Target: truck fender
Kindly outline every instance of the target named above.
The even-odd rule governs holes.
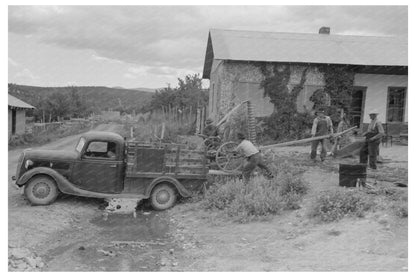
[[[69,181],[64,177],[53,169],[46,167],[36,167],[26,172],[17,180],[16,184],[19,186],[23,186],[33,177],[37,175],[46,175],[52,178],[56,183],[60,191],[64,192],[66,186]]]
[[[159,177],[153,180],[147,188],[145,194],[147,198],[151,196],[150,195],[154,187],[159,184],[165,182],[174,185],[177,190],[182,197],[187,197],[191,196],[191,193],[177,180],[176,179],[169,176],[161,176],[163,177]]]

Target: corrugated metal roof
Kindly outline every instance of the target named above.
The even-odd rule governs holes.
[[[8,106],[16,108],[30,109],[34,109],[36,108],[32,106],[13,96],[9,94],[8,95]]]
[[[229,60],[252,61],[279,62],[358,65],[379,66],[408,66],[408,47],[407,38],[399,37],[357,36],[325,34],[287,33],[267,32],[245,31],[210,29],[205,60],[204,74],[205,76],[214,59]]]

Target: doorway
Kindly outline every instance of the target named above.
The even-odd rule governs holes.
[[[13,136],[16,132],[16,109],[12,109],[12,129],[11,127],[12,132],[11,132]]]
[[[352,97],[351,102],[349,114],[351,127],[352,126],[356,126],[359,128],[363,127],[362,126],[363,120],[363,115],[365,103],[366,95],[366,87],[354,87],[351,97]]]

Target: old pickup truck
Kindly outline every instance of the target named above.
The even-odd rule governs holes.
[[[149,199],[154,209],[161,210],[168,209],[174,205],[178,196],[189,197],[192,193],[200,190],[207,179],[208,168],[204,151],[190,150],[183,145],[171,144],[128,142],[118,134],[107,132],[88,132],[81,136],[73,151],[49,150],[25,150],[19,158],[16,175],[12,177],[18,187],[24,187],[24,193],[27,199],[34,205],[47,205],[55,201],[59,193],[96,198],[112,199],[116,198],[143,199]]]

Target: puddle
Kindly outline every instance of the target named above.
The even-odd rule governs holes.
[[[48,254],[50,258],[48,268],[44,271],[158,271],[161,267],[162,256],[169,255],[169,249],[178,249],[169,234],[169,221],[166,213],[162,212],[148,211],[137,211],[135,218],[132,214],[109,214],[106,216],[100,215],[90,220],[90,223],[98,227],[98,232],[89,240],[73,242],[50,250]]]
[[[164,213],[152,212],[143,213],[137,211],[136,218],[131,214],[112,214],[104,215],[94,218],[90,222],[95,225],[102,228],[99,235],[102,235],[113,240],[122,241],[144,241],[165,239],[169,230],[168,220],[164,218]]]

